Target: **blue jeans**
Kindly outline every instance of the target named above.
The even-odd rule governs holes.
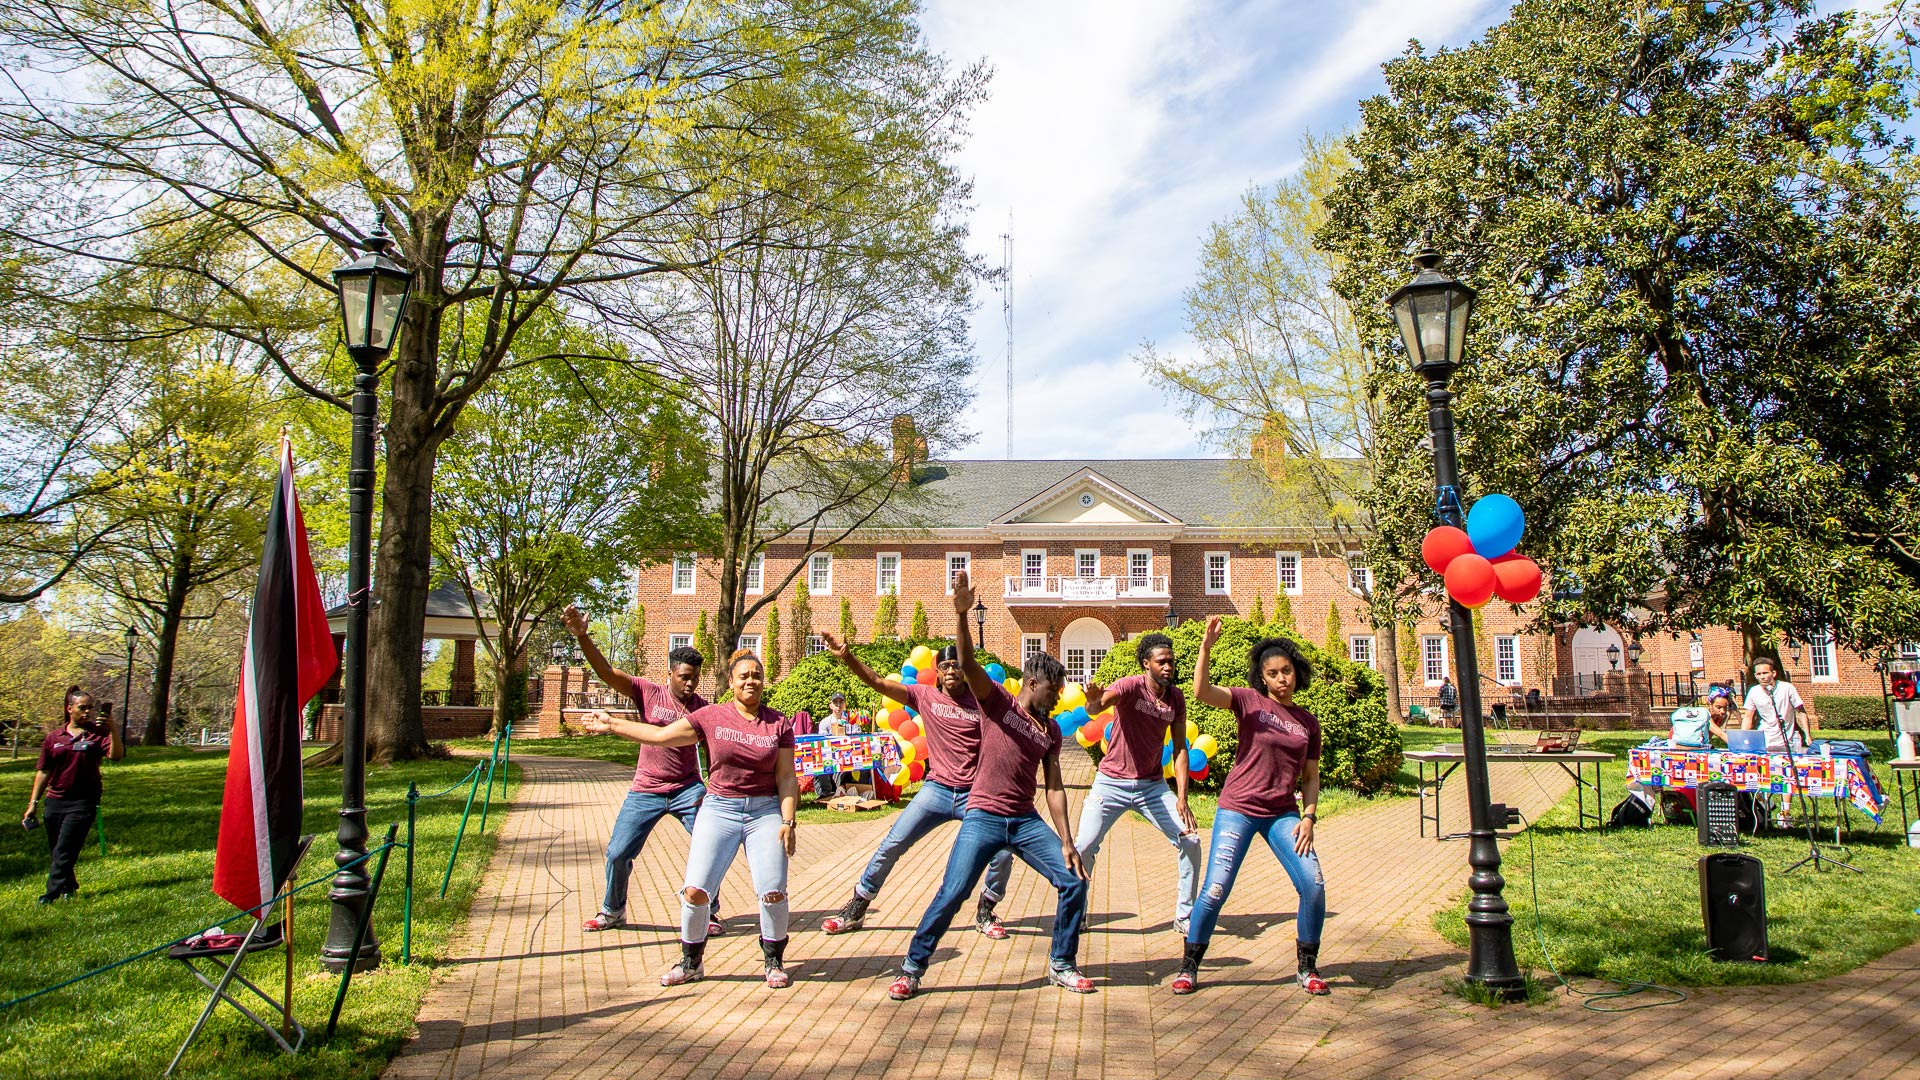
[[[1128,811],[1136,811],[1157,827],[1178,852],[1179,873],[1174,916],[1178,925],[1185,925],[1190,919],[1200,874],[1201,848],[1197,835],[1187,833],[1178,816],[1178,799],[1162,777],[1122,780],[1096,773],[1082,810],[1074,843],[1090,875],[1094,860],[1107,833]]]
[[[683,942],[696,943],[706,941],[712,908],[711,899],[736,854],[744,848],[755,892],[759,894],[761,937],[769,942],[787,939],[791,907],[787,896],[789,859],[780,837],[780,799],[776,796],[726,797],[709,795],[703,802],[694,821],[681,904]],[[698,889],[708,897],[708,903],[696,905],[686,901],[685,889]]]
[[[1244,857],[1256,836],[1262,837],[1279,860],[1300,896],[1295,932],[1298,941],[1312,946],[1319,943],[1326,910],[1324,879],[1317,854],[1300,855],[1294,849],[1295,831],[1301,820],[1296,812],[1277,817],[1252,817],[1224,808],[1216,808],[1206,876],[1196,903],[1187,938],[1191,944],[1208,944]]]
[[[617,816],[606,852],[605,872],[606,876],[605,892],[600,913],[618,918],[625,914],[632,865],[654,827],[664,816],[673,815],[691,834],[695,815],[707,790],[702,783],[695,782],[670,794],[629,792]]]
[[[945,821],[962,821],[967,816],[969,793],[929,780],[899,815],[874,853],[856,886],[856,894],[869,901],[876,897],[899,858],[921,838]],[[996,903],[1004,897],[1011,871],[1012,852],[1003,850],[994,856],[986,872],[982,898]]]
[[[1087,900],[1087,883],[1070,869],[1061,851],[1061,838],[1033,811],[1009,817],[974,808],[966,813],[954,842],[940,890],[917,927],[903,969],[916,977],[925,973],[938,941],[950,927],[953,917],[993,856],[1010,848],[1059,890],[1050,954],[1055,969],[1074,966],[1079,936],[1083,930]]]

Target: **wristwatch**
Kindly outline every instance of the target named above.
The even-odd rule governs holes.
[[[1309,812],[1302,815],[1303,818],[1308,821],[1317,823],[1317,814],[1315,813]]]
[[[791,819],[782,819],[782,825],[790,827],[797,827],[797,820]]]

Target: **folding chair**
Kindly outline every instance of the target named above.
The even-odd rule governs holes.
[[[291,918],[291,896],[286,897],[286,918],[270,925],[265,920],[271,908],[261,910],[242,939],[209,945],[194,938],[170,948],[168,958],[181,962],[194,978],[213,993],[163,1076],[170,1076],[192,1043],[197,1039],[218,1003],[224,1000],[272,1038],[286,1053],[297,1053],[305,1042],[306,1030],[291,1017],[291,941],[289,937]],[[277,1000],[239,971],[248,954],[283,949],[287,950],[289,981],[282,1000]],[[289,1033],[285,1035],[228,991],[235,982],[247,989],[266,1005],[269,1013],[278,1012]],[[285,893],[296,879],[299,867],[316,837],[309,835],[302,837],[280,892]]]

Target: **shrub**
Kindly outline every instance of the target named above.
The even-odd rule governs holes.
[[[1263,637],[1284,636],[1294,640],[1314,667],[1313,684],[1295,699],[1319,718],[1323,739],[1321,767],[1322,783],[1370,794],[1388,782],[1400,769],[1402,747],[1398,728],[1387,719],[1382,679],[1376,671],[1301,640],[1296,632],[1271,622],[1261,626],[1245,619],[1227,618],[1213,649],[1210,677],[1216,686],[1245,686],[1247,657],[1253,643]],[[1220,744],[1200,789],[1217,790],[1232,766],[1237,745],[1237,722],[1231,713],[1200,704],[1188,698],[1188,716]],[[1192,674],[1205,624],[1194,620],[1171,630],[1181,686],[1190,693]],[[1115,647],[1099,667],[1094,680],[1104,686],[1139,671],[1131,649]]]
[[[837,691],[846,694],[849,708],[873,712],[879,708],[881,697],[862,683],[830,653],[823,652],[799,661],[771,690],[767,699],[769,706],[788,714],[803,708],[817,718],[829,712],[831,695]],[[895,675],[916,646],[924,645],[936,651],[952,643],[952,639],[926,639],[914,641],[884,641],[853,645],[853,653],[884,678]],[[975,654],[982,665],[998,662],[998,658],[982,649]]]
[[[1821,727],[1845,730],[1876,730],[1886,727],[1886,705],[1881,695],[1812,695],[1810,700],[1813,709],[1818,715]]]

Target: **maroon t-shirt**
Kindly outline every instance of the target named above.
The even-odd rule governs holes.
[[[734,798],[777,795],[778,791],[775,772],[778,751],[796,746],[792,726],[785,714],[763,705],[754,719],[742,717],[732,702],[709,705],[687,716],[707,745],[709,760],[707,787],[711,795]]]
[[[641,744],[630,791],[666,795],[680,790],[699,780],[696,746],[666,747]],[[639,722],[664,727],[688,717],[690,711],[704,708],[710,703],[703,697],[694,693],[687,704],[682,704],[667,687],[635,676],[628,692],[637,705]]]
[[[1316,717],[1303,707],[1282,705],[1252,688],[1231,688],[1231,708],[1238,720],[1238,741],[1234,762],[1217,805],[1251,817],[1274,817],[1298,811],[1295,787],[1307,761],[1319,759],[1321,752],[1321,729]]]
[[[1114,712],[1112,741],[1109,750],[1100,760],[1098,771],[1114,779],[1131,780],[1161,777],[1163,742],[1172,724],[1186,725],[1186,707],[1183,694],[1177,686],[1168,686],[1165,700],[1155,696],[1149,677],[1143,673],[1118,680],[1106,692]]]
[[[962,688],[958,696],[949,695],[936,686],[905,685],[905,703],[916,710],[919,723],[926,733],[930,755],[926,778],[957,790],[970,790],[976,778],[980,754],[982,717],[978,703],[969,690]]]
[[[71,735],[64,724],[45,735],[36,768],[49,777],[44,794],[47,799],[74,800],[97,803],[103,795],[100,764],[110,750],[109,735],[90,727],[79,736]]]
[[[1037,724],[1004,689],[996,686],[991,696],[982,705],[978,767],[969,798],[969,809],[979,809],[1005,816],[1017,816],[1033,811],[1037,788],[1036,771],[1046,756],[1059,753],[1063,740],[1057,724],[1043,720]]]

